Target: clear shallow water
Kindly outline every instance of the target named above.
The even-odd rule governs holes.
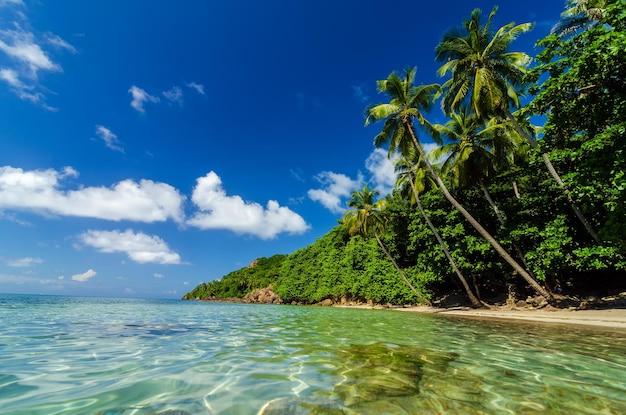
[[[493,322],[389,311],[149,300],[0,295],[0,414],[22,415],[83,414],[113,415],[280,414],[571,414],[626,414],[626,333],[524,323]]]

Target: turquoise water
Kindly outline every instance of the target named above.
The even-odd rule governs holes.
[[[626,414],[626,333],[526,323],[495,322],[390,311],[284,306],[186,302],[179,301],[0,295],[0,414],[22,415],[83,414],[113,415],[282,414]]]

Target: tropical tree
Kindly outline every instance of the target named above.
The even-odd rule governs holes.
[[[418,297],[422,302],[430,306],[431,302],[418,290],[412,285],[393,257],[389,252],[381,240],[379,235],[385,231],[386,225],[386,219],[384,214],[385,200],[381,199],[377,201],[375,200],[378,196],[379,192],[375,190],[370,190],[367,183],[361,191],[356,190],[352,193],[352,197],[348,202],[348,206],[353,209],[345,212],[341,221],[342,226],[348,231],[351,236],[359,234],[364,237],[374,236],[379,246],[391,261],[402,278],[408,286]]]
[[[601,23],[566,38],[551,34],[537,43],[542,50],[537,57],[537,64],[526,77],[533,83],[529,91],[536,96],[523,110],[530,116],[541,115],[546,116],[544,140],[556,149],[561,159],[568,161],[572,167],[569,173],[570,180],[578,183],[586,203],[599,213],[599,230],[603,240],[626,246],[626,184],[626,162],[624,158],[626,151],[626,53],[626,1],[607,0]]]
[[[478,186],[482,191],[485,198],[495,214],[502,227],[505,227],[505,218],[491,196],[486,181],[500,173],[512,168],[518,155],[524,155],[523,142],[507,122],[502,122],[496,118],[492,118],[486,123],[470,111],[467,107],[463,107],[460,112],[453,112],[448,115],[452,118],[444,125],[438,124],[433,126],[445,141],[445,144],[434,149],[429,155],[430,159],[438,160],[443,159],[439,168],[443,175],[447,175],[454,184],[460,187],[467,187]],[[529,268],[524,254],[514,241],[512,244],[525,268]]]
[[[555,33],[561,36],[565,36],[584,28],[592,27],[602,20],[607,6],[611,0],[566,0],[566,10],[561,13],[561,20],[552,28],[551,33]]]
[[[481,9],[475,9],[471,14],[470,20],[464,22],[462,27],[448,31],[436,48],[436,60],[446,62],[438,69],[438,75],[443,76],[450,73],[452,77],[443,84],[443,97],[442,104],[446,112],[456,110],[464,104],[468,104],[473,112],[480,118],[500,117],[509,121],[519,135],[525,138],[534,150],[538,148],[538,142],[520,124],[513,114],[512,109],[520,108],[520,92],[523,86],[523,78],[532,59],[526,53],[509,51],[510,44],[520,35],[529,31],[533,25],[529,23],[516,25],[513,21],[501,27],[494,33],[491,29],[491,21],[498,8],[494,7],[485,24],[481,24]],[[575,202],[569,190],[552,164],[547,154],[542,152],[541,156],[549,172],[555,181],[560,186],[573,210],[587,231],[598,244],[602,242]]]
[[[449,251],[446,244],[437,229],[424,209],[419,196],[425,189],[425,181],[427,177],[427,173],[421,164],[421,160],[418,156],[418,162],[414,164],[406,157],[400,157],[394,161],[395,170],[398,175],[398,179],[396,183],[396,187],[401,189],[409,187],[412,191],[413,198],[422,216],[441,247],[443,252],[463,286],[471,302],[474,307],[482,307],[481,303],[472,291],[467,281],[463,275]]]
[[[443,181],[427,158],[423,148],[418,140],[414,125],[415,118],[426,128],[434,130],[422,114],[422,110],[426,110],[431,106],[433,96],[439,89],[439,85],[430,85],[414,86],[416,68],[406,68],[403,77],[394,72],[386,79],[377,81],[378,91],[385,94],[390,98],[389,102],[368,107],[366,111],[366,126],[375,121],[384,121],[383,129],[374,139],[375,145],[379,147],[389,142],[389,152],[392,154],[398,151],[406,154],[411,145],[419,153],[424,165],[441,190],[448,201],[455,207],[483,238],[485,238],[504,260],[512,266],[537,292],[548,300],[552,300],[552,295],[547,291],[519,264],[510,255],[480,223],[454,198]]]
[[[444,125],[438,124],[433,126],[445,140],[445,144],[434,149],[429,155],[434,161],[442,159],[441,168],[442,174],[447,175],[457,185],[461,187],[469,187],[477,185],[482,191],[486,199],[496,215],[500,223],[504,226],[505,220],[498,207],[493,200],[486,184],[487,180],[503,170],[510,168],[520,141],[515,140],[516,135],[505,133],[509,126],[494,117],[486,123],[470,112],[467,107],[463,107],[460,112],[451,112],[449,121]]]

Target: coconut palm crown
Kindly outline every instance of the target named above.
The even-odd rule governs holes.
[[[428,130],[433,132],[433,136],[436,140],[438,136],[421,112],[430,109],[433,103],[433,97],[440,91],[440,85],[434,84],[415,86],[414,82],[417,69],[407,67],[402,75],[394,71],[386,79],[377,81],[377,89],[379,93],[384,93],[390,98],[389,102],[370,106],[366,110],[365,114],[366,118],[365,125],[384,119],[384,124],[380,133],[375,136],[374,143],[376,147],[380,147],[389,142],[389,156],[398,151],[406,155],[415,144],[410,138],[410,132],[406,129],[413,125],[415,119]]]
[[[566,9],[561,14],[561,20],[551,29],[551,33],[555,33],[562,37],[572,34],[582,29],[592,27],[600,22],[604,16],[607,5],[613,1],[609,0],[566,0]]]
[[[372,234],[382,234],[386,225],[386,220],[382,212],[385,206],[385,199],[376,200],[379,194],[378,190],[372,189],[366,184],[362,190],[353,192],[352,197],[347,203],[351,210],[346,211],[342,219],[342,223],[351,236],[357,235],[361,235],[366,237]]]
[[[508,120],[519,135],[525,138],[534,149],[538,147],[536,140],[525,130],[511,112],[520,106],[519,95],[523,88],[523,77],[531,60],[529,56],[522,52],[511,52],[508,45],[520,35],[528,31],[533,27],[529,23],[517,25],[512,22],[500,27],[495,33],[491,29],[491,21],[497,10],[495,6],[484,25],[480,22],[481,12],[479,8],[472,11],[471,18],[459,29],[454,29],[445,34],[443,39],[436,47],[436,58],[440,61],[446,61],[438,70],[440,77],[450,72],[452,77],[443,84],[443,94],[442,105],[447,114],[465,104],[469,106],[479,119],[486,120],[494,116]],[[571,193],[552,164],[547,154],[543,153],[542,158],[549,172],[556,182],[563,190],[571,207],[589,234],[598,245],[602,243],[590,222],[586,218],[574,200]]]
[[[443,125],[438,124],[433,126],[447,142],[434,150],[428,155],[434,160],[443,160],[440,166],[443,174],[451,174],[450,179],[461,187],[472,186],[512,166],[515,153],[520,145],[520,141],[517,135],[507,134],[511,129],[509,125],[494,118],[485,123],[478,118],[465,107],[458,112],[451,112],[449,121]]]
[[[520,107],[520,92],[522,88],[522,79],[532,58],[524,52],[509,51],[510,45],[516,38],[532,29],[532,23],[517,24],[513,22],[506,24],[494,32],[491,28],[491,21],[498,8],[494,7],[483,26],[481,23],[481,9],[473,10],[470,19],[464,22],[462,27],[453,29],[444,34],[442,41],[436,46],[436,60],[444,63],[438,70],[439,77],[451,73],[451,78],[443,84],[443,95],[442,106],[446,112],[459,109],[464,103],[469,103],[473,112],[482,117],[497,114],[507,114],[511,107]]]
[[[422,303],[432,305],[430,301],[418,290],[414,287],[408,279],[405,274],[385,246],[379,236],[385,232],[387,220],[383,210],[386,204],[384,200],[375,201],[379,193],[377,190],[370,190],[367,183],[362,190],[355,190],[352,194],[352,198],[348,202],[348,206],[353,209],[345,212],[340,222],[342,227],[347,230],[351,236],[358,234],[365,237],[374,236],[379,246],[383,251],[394,266],[401,277],[410,289],[415,293]]]
[[[424,118],[420,111],[430,105],[432,93],[436,93],[440,88],[436,85],[413,87],[415,69],[406,68],[404,80],[394,72],[386,80],[378,81],[378,88],[380,93],[384,93],[391,101],[369,107],[366,111],[366,125],[373,121],[384,121],[383,129],[375,138],[375,144],[379,147],[389,142],[388,152],[390,156],[398,152],[405,155],[409,155],[416,150],[423,162],[428,172],[449,201],[466,219],[492,246],[538,293],[547,299],[552,299],[552,295],[539,285],[535,279],[508,254],[504,248],[486,230],[452,195],[427,158],[423,148],[419,141],[415,130],[413,121],[417,118],[423,127],[433,131],[433,138],[439,137],[436,131]]]

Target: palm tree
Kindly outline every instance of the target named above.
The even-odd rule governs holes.
[[[382,130],[374,139],[375,145],[379,147],[389,142],[390,150],[407,154],[407,150],[412,145],[419,154],[425,167],[449,201],[481,235],[486,239],[505,261],[511,265],[537,292],[548,300],[552,300],[552,295],[543,288],[523,267],[519,265],[503,247],[472,216],[450,193],[446,186],[429,161],[418,139],[414,126],[415,118],[428,129],[432,129],[431,125],[426,121],[421,111],[429,108],[433,95],[439,90],[438,85],[432,85],[414,86],[416,68],[406,68],[403,77],[394,72],[385,80],[377,81],[378,91],[386,94],[390,98],[390,102],[371,106],[366,111],[366,126],[374,121],[385,121]]]
[[[552,28],[551,33],[555,33],[561,37],[566,36],[581,29],[588,27],[592,27],[604,18],[605,10],[611,0],[566,0],[566,10],[561,13],[561,20]]]
[[[452,29],[445,33],[442,40],[436,47],[436,60],[445,62],[437,72],[440,77],[451,72],[452,78],[443,84],[444,95],[442,103],[445,110],[458,109],[468,98],[472,110],[480,117],[493,115],[496,109],[508,109],[510,104],[519,107],[518,91],[521,85],[521,79],[532,59],[526,53],[509,51],[509,44],[519,36],[531,30],[532,25],[528,23],[517,25],[510,23],[498,29],[495,34],[491,30],[491,20],[497,11],[495,6],[485,24],[481,25],[481,9],[476,9],[472,11],[470,20],[464,22],[462,27]]]
[[[434,149],[428,156],[432,159],[446,158],[441,164],[441,172],[449,177],[457,186],[464,187],[479,186],[501,225],[505,227],[505,218],[491,196],[485,181],[498,173],[511,168],[514,164],[516,156],[523,153],[522,140],[511,130],[510,124],[501,122],[496,118],[490,119],[486,124],[470,111],[467,107],[463,107],[459,113],[453,112],[448,115],[452,118],[444,125],[433,126],[448,143]],[[525,255],[514,241],[513,246],[524,267],[528,268]]]
[[[498,8],[494,7],[485,24],[481,25],[481,10],[476,8],[472,13],[471,18],[459,29],[454,29],[445,34],[442,41],[436,46],[436,60],[445,62],[438,70],[439,77],[451,72],[452,77],[443,84],[443,96],[442,104],[447,113],[457,109],[466,103],[479,118],[502,117],[509,121],[517,133],[526,139],[533,149],[538,148],[538,143],[520,124],[512,113],[511,108],[520,108],[519,92],[522,86],[522,79],[531,60],[529,56],[522,52],[509,52],[510,43],[520,35],[529,31],[533,27],[529,23],[516,25],[512,22],[500,27],[494,34],[491,30],[491,21]],[[587,231],[597,243],[601,244],[599,237],[576,204],[570,193],[545,152],[541,156],[550,174],[563,191],[571,207]]]
[[[412,285],[393,257],[386,248],[380,239],[379,234],[384,232],[386,225],[386,219],[383,212],[385,205],[385,200],[374,201],[380,193],[375,190],[370,190],[367,183],[361,191],[356,190],[352,193],[352,197],[348,202],[348,206],[354,209],[346,211],[341,221],[342,226],[348,231],[351,236],[358,234],[364,237],[368,237],[373,234],[378,244],[393,264],[400,275],[408,286],[418,297],[422,302],[430,306],[433,304],[420,292]]]
[[[504,225],[505,221],[503,216],[490,194],[485,182],[492,176],[503,170],[510,168],[513,162],[514,155],[520,143],[515,140],[516,135],[505,133],[509,126],[494,118],[485,123],[469,111],[468,107],[463,107],[460,112],[451,112],[449,121],[444,125],[437,124],[433,126],[441,136],[446,139],[447,143],[434,149],[429,155],[430,159],[438,160],[444,158],[441,167],[442,174],[449,176],[457,186],[464,187],[479,186],[488,202],[495,213],[500,223]]]
[[[462,273],[456,264],[449,251],[446,244],[423,207],[419,196],[425,189],[426,172],[421,166],[421,161],[418,157],[418,162],[414,164],[406,157],[400,157],[394,162],[395,166],[395,170],[398,175],[398,179],[395,186],[401,189],[408,187],[412,190],[413,199],[418,207],[420,212],[442,249],[445,255],[463,286],[471,302],[474,307],[482,307],[481,303],[472,291]]]

